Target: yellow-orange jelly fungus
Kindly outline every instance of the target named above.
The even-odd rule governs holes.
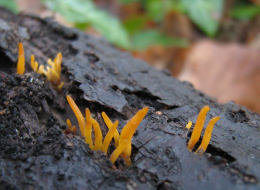
[[[22,75],[24,74],[25,70],[25,61],[24,50],[23,45],[24,44],[20,43],[18,45],[18,55],[17,70],[17,74]]]
[[[34,72],[45,75],[50,82],[56,87],[59,89],[63,88],[64,82],[61,82],[60,78],[61,76],[61,72],[62,54],[60,53],[59,52],[53,62],[50,58],[47,62],[49,64],[48,65],[45,70],[44,65],[40,65],[40,67],[37,61],[35,61],[34,55],[31,55],[31,68],[32,68]],[[17,73],[20,75],[24,74],[25,70],[25,60],[23,44],[21,43],[19,43],[18,48],[18,54]]]
[[[73,133],[71,134],[76,134],[76,130],[77,131],[75,126],[72,126],[71,122],[68,118],[66,121],[68,128],[69,129],[66,129],[64,133],[66,134]]]
[[[117,130],[118,121],[112,122],[106,114],[105,112],[102,112],[102,116],[106,125],[109,130],[103,141],[102,132],[98,123],[95,119],[92,118],[89,109],[85,109],[86,118],[85,119],[78,107],[74,101],[70,96],[67,96],[67,100],[77,119],[81,134],[85,139],[85,141],[89,146],[92,150],[101,150],[106,154],[112,138],[114,138],[116,149],[112,153],[110,157],[111,163],[112,161],[113,165],[120,155],[125,161],[126,165],[130,166],[131,164],[130,155],[131,157],[131,141],[134,134],[137,128],[147,113],[148,111],[148,106],[138,111],[127,123],[123,128],[120,134]],[[92,127],[94,130],[95,143],[93,145],[92,134]]]
[[[201,110],[197,118],[196,124],[195,125],[190,139],[187,146],[188,150],[191,151],[199,140],[199,139],[201,135],[206,117],[207,114],[210,109],[210,107],[208,106],[204,106]],[[201,154],[203,154],[206,150],[209,144],[211,137],[214,125],[220,118],[219,116],[212,118],[209,122],[204,133],[204,135],[202,141],[200,145],[195,152]],[[190,120],[186,126],[187,129],[190,129],[192,123]]]

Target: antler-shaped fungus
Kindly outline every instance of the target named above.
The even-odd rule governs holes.
[[[22,75],[24,74],[25,70],[25,60],[24,51],[23,44],[20,42],[18,45],[18,55],[17,70],[17,74]]]
[[[68,118],[66,121],[68,127],[69,128],[65,130],[65,134],[72,133],[72,134],[76,134],[76,127],[74,126],[72,126],[71,122]]]
[[[34,72],[45,75],[50,82],[56,87],[59,89],[63,88],[64,82],[61,82],[60,77],[61,79],[61,72],[62,54],[60,53],[59,52],[53,62],[50,58],[47,62],[49,65],[46,70],[44,67],[44,65],[40,65],[40,67],[37,61],[35,61],[35,56],[33,55],[31,55],[31,68],[32,68]],[[18,47],[18,55],[17,70],[17,74],[22,75],[24,74],[25,70],[25,60],[23,44],[19,42]]]
[[[113,137],[117,148],[113,152],[110,159],[113,164],[121,154],[122,156],[128,166],[131,164],[130,156],[131,154],[131,141],[134,134],[138,126],[141,122],[147,113],[149,108],[146,107],[138,111],[134,117],[130,120],[127,123],[122,130],[120,136],[117,130],[118,121],[112,122],[106,114],[105,112],[102,112],[102,116],[106,125],[109,129],[109,130],[104,139],[103,144],[102,142],[103,138],[101,129],[97,121],[91,117],[90,109],[85,109],[86,114],[86,118],[84,118],[78,107],[74,101],[70,96],[67,96],[67,100],[75,115],[78,121],[78,122],[82,136],[85,137],[85,142],[89,145],[92,150],[100,150],[107,154],[107,150]],[[95,143],[93,146],[92,133],[92,126],[94,129]],[[72,123],[68,123],[69,129]]]
[[[71,108],[75,115],[78,122],[78,123],[80,130],[81,134],[84,135],[84,129],[86,124],[85,119],[82,114],[80,110],[74,101],[70,96],[66,96],[67,98],[67,100]]]
[[[50,58],[47,62],[49,66],[46,67],[46,70],[43,65],[40,65],[38,72],[40,74],[44,74],[50,82],[56,86],[57,86],[58,89],[61,89],[64,84],[65,83],[60,81],[61,72],[62,54],[59,52],[53,62]],[[33,66],[32,68],[34,69]]]
[[[147,113],[148,111],[148,107],[145,107],[137,112],[127,123],[123,128],[120,135],[119,142],[119,146],[115,149],[110,158],[110,159],[113,164],[122,153],[123,153],[123,157],[127,165],[130,165],[131,163],[130,157],[131,153],[131,141],[134,134],[137,128]]]
[[[105,112],[102,112],[101,114],[106,125],[110,130],[113,126],[114,125]],[[119,133],[117,129],[115,129],[113,135],[113,136],[115,143],[116,147],[118,146],[119,142]]]
[[[191,151],[199,140],[207,114],[210,109],[210,107],[208,106],[204,106],[201,110],[197,118],[197,120],[194,128],[190,139],[187,146],[188,150]],[[221,118],[218,116],[213,118],[209,121],[209,122],[207,126],[201,143],[199,147],[195,152],[201,154],[205,152],[209,144],[213,130],[215,123]],[[192,123],[190,120],[186,126],[188,129],[191,127]]]
[[[113,137],[116,132],[116,130],[118,134],[117,128],[118,124],[118,120],[117,119],[113,125],[112,123],[112,125],[109,129],[109,130],[104,139],[102,151],[106,154],[107,154],[107,151],[110,143]]]

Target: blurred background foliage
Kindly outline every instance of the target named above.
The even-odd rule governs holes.
[[[0,0],[0,6],[4,7],[10,10],[15,13],[19,12],[18,11],[18,8],[15,0]]]
[[[90,27],[106,38],[110,42],[122,48],[137,51],[144,50],[153,45],[185,47],[188,45],[190,40],[184,36],[176,36],[168,34],[162,29],[166,18],[172,13],[186,15],[193,24],[206,35],[210,37],[215,37],[218,32],[220,21],[223,16],[224,4],[223,0],[124,0],[108,1],[109,3],[113,3],[123,9],[128,6],[133,7],[133,3],[137,7],[138,11],[135,10],[126,16],[122,16],[118,15],[112,11],[103,9],[97,4],[103,4],[98,0],[42,0],[41,2],[49,9],[61,15],[65,19],[78,29],[85,30]],[[260,13],[260,6],[246,1],[237,1],[236,5],[230,9],[228,14],[235,19],[247,20],[253,18]],[[0,0],[0,5],[5,7],[16,13],[18,9],[15,0]]]

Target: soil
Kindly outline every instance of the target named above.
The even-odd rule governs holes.
[[[0,189],[129,189],[173,189],[177,190],[194,189],[260,189],[260,116],[242,107],[231,102],[224,105],[217,104],[215,100],[194,89],[190,84],[176,80],[166,71],[160,72],[143,62],[135,59],[131,55],[119,51],[102,39],[93,37],[73,29],[62,26],[49,19],[41,19],[35,16],[25,15],[14,15],[7,11],[1,9],[0,20],[0,148]],[[67,94],[71,95],[82,110],[89,106],[94,118],[98,119],[105,134],[106,128],[101,119],[100,112],[104,111],[114,120],[119,119],[119,130],[123,127],[127,120],[132,117],[137,110],[145,106],[149,106],[149,112],[139,127],[132,141],[133,151],[131,156],[132,164],[128,169],[120,158],[113,167],[108,157],[101,152],[92,152],[79,134],[64,134],[66,118],[70,118],[73,124],[78,124],[65,98]],[[205,105],[210,105],[211,109],[206,120],[218,115],[222,118],[215,126],[210,145],[205,154],[198,155],[188,151],[186,146],[191,134],[185,128],[186,124],[190,119],[194,123],[200,110]],[[63,53],[62,78],[65,83],[63,90],[58,93],[44,77],[32,72],[28,64],[31,53],[35,55],[40,64],[44,64],[48,58],[54,58],[59,51]],[[27,65],[26,74],[21,76],[16,75],[17,45],[20,41],[24,43]],[[114,147],[110,146],[110,154]]]

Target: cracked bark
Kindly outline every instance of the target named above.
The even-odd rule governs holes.
[[[157,71],[145,63],[131,57],[128,53],[120,52],[102,39],[98,39],[73,29],[64,27],[50,20],[26,15],[14,15],[1,8],[0,21],[0,132],[0,189],[259,189],[260,171],[260,118],[257,114],[250,112],[245,108],[230,102],[224,105],[220,105],[188,84],[172,78],[169,73]],[[100,112],[105,111],[114,120],[119,119],[119,130],[137,110],[145,106],[149,106],[150,111],[139,127],[133,141],[132,167],[126,168],[120,159],[116,164],[118,169],[114,168],[107,157],[100,152],[91,151],[80,136],[64,135],[65,121],[69,117],[75,125],[76,121],[65,99],[65,94],[72,94],[82,111],[86,106],[90,108],[94,117],[101,121]],[[195,121],[200,109],[207,104],[212,108],[208,115],[206,122],[214,116],[220,115],[221,119],[215,127],[210,145],[206,153],[200,156],[188,151],[186,145],[190,135],[184,127],[189,120]],[[43,77],[31,72],[28,64],[30,55],[34,54],[42,65],[49,57],[53,58],[59,51],[63,53],[63,64],[62,79],[65,83],[64,90],[60,93],[56,92]],[[17,45],[20,41],[24,43],[27,65],[26,74],[18,77],[15,73],[17,55]],[[106,130],[102,123],[102,131]]]

